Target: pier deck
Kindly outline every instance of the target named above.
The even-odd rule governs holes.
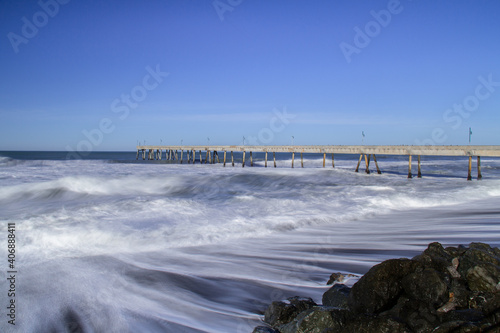
[[[366,167],[366,173],[370,173],[369,164],[372,158],[377,168],[377,172],[381,173],[377,162],[376,155],[392,155],[409,156],[408,178],[412,178],[412,156],[418,156],[418,177],[421,177],[421,156],[469,156],[468,180],[471,180],[472,157],[477,157],[478,180],[482,178],[480,161],[480,157],[500,157],[500,145],[458,145],[440,146],[378,145],[292,145],[270,146],[224,145],[196,145],[191,146],[183,145],[138,145],[137,150],[137,160],[142,152],[143,160],[162,160],[162,151],[166,151],[166,160],[178,160],[183,164],[183,156],[186,151],[187,163],[196,162],[196,151],[199,151],[200,162],[202,162],[202,151],[206,154],[205,163],[215,163],[216,159],[220,162],[218,152],[224,153],[223,162],[226,167],[227,152],[230,152],[232,166],[234,166],[234,159],[233,152],[243,152],[242,166],[245,167],[245,158],[246,152],[250,152],[250,165],[253,166],[252,152],[265,152],[265,164],[267,168],[268,153],[273,153],[274,167],[276,167],[275,152],[288,152],[292,154],[292,168],[294,167],[295,153],[301,153],[301,164],[303,168],[303,153],[316,153],[323,154],[323,168],[326,164],[326,154],[332,154],[332,167],[334,167],[334,154],[347,154],[360,155],[355,171],[357,172],[364,156]],[[180,150],[180,160],[177,154]]]

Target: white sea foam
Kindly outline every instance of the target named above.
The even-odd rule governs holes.
[[[103,331],[249,332],[259,321],[259,314],[270,301],[296,295],[314,295],[318,302],[330,273],[334,271],[362,274],[372,265],[387,258],[413,255],[431,241],[440,241],[452,245],[480,240],[500,245],[498,202],[500,195],[500,166],[500,160],[483,159],[484,181],[465,181],[463,165],[446,160],[425,161],[424,178],[406,179],[407,161],[392,159],[378,159],[383,175],[353,172],[357,161],[336,159],[336,168],[322,168],[322,158],[306,162],[303,170],[295,157],[295,169],[290,168],[291,161],[278,161],[280,168],[223,167],[219,165],[175,165],[108,163],[101,161],[52,161],[45,163],[21,163],[0,169],[0,201],[3,222],[15,222],[22,279],[18,301],[24,317],[19,329],[25,332],[63,331],[76,324],[84,332]],[[6,257],[5,248],[0,248],[0,256]],[[0,281],[0,289],[5,290],[6,282]],[[0,331],[4,331],[5,323],[0,321]]]

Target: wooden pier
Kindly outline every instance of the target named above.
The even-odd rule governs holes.
[[[274,168],[276,164],[276,152],[286,152],[291,153],[292,160],[291,167],[294,168],[296,153],[300,153],[301,167],[304,167],[303,155],[308,153],[323,154],[323,167],[326,167],[326,157],[331,155],[332,167],[335,167],[334,158],[335,154],[342,154],[359,155],[359,159],[354,172],[358,172],[363,159],[365,163],[365,173],[370,173],[369,165],[372,159],[379,175],[381,172],[375,155],[391,155],[408,156],[408,178],[412,178],[412,156],[417,156],[417,177],[422,177],[421,170],[421,156],[467,156],[469,161],[468,166],[468,175],[467,180],[472,180],[472,158],[477,157],[477,179],[481,180],[481,157],[500,157],[500,146],[495,145],[485,146],[407,146],[403,145],[397,146],[354,146],[344,145],[286,146],[245,146],[241,145],[227,146],[207,146],[163,145],[137,146],[137,154],[136,159],[151,160],[161,160],[165,150],[165,160],[184,162],[184,151],[186,155],[186,160],[188,164],[196,162],[196,155],[198,151],[200,163],[203,163],[202,153],[205,152],[205,163],[220,163],[219,152],[223,153],[223,165],[226,166],[228,152],[230,152],[231,166],[235,166],[233,152],[242,152],[242,167],[245,166],[246,153],[249,152],[250,166],[253,166],[253,152],[265,153],[265,167],[268,167],[268,153],[273,153]]]

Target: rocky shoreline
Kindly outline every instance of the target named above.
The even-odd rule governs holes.
[[[391,259],[374,266],[350,288],[343,284],[343,275],[339,273],[332,274],[329,283],[333,283],[332,287],[323,294],[322,305],[316,304],[311,298],[291,297],[286,300],[273,302],[265,312],[264,319],[265,326],[257,326],[252,333],[323,333],[344,332],[348,333],[369,332],[431,332],[436,333],[459,332],[500,332],[500,250],[483,243],[472,243],[467,246],[449,247],[445,248],[439,243],[431,243],[423,253],[411,259]]]

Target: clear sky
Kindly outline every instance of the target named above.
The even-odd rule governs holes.
[[[244,136],[247,144],[322,144],[467,144],[472,127],[472,144],[500,144],[500,1],[383,0],[379,1],[343,0],[108,0],[52,0],[30,1],[0,1],[0,150],[134,150],[138,142],[149,144],[241,144]]]

